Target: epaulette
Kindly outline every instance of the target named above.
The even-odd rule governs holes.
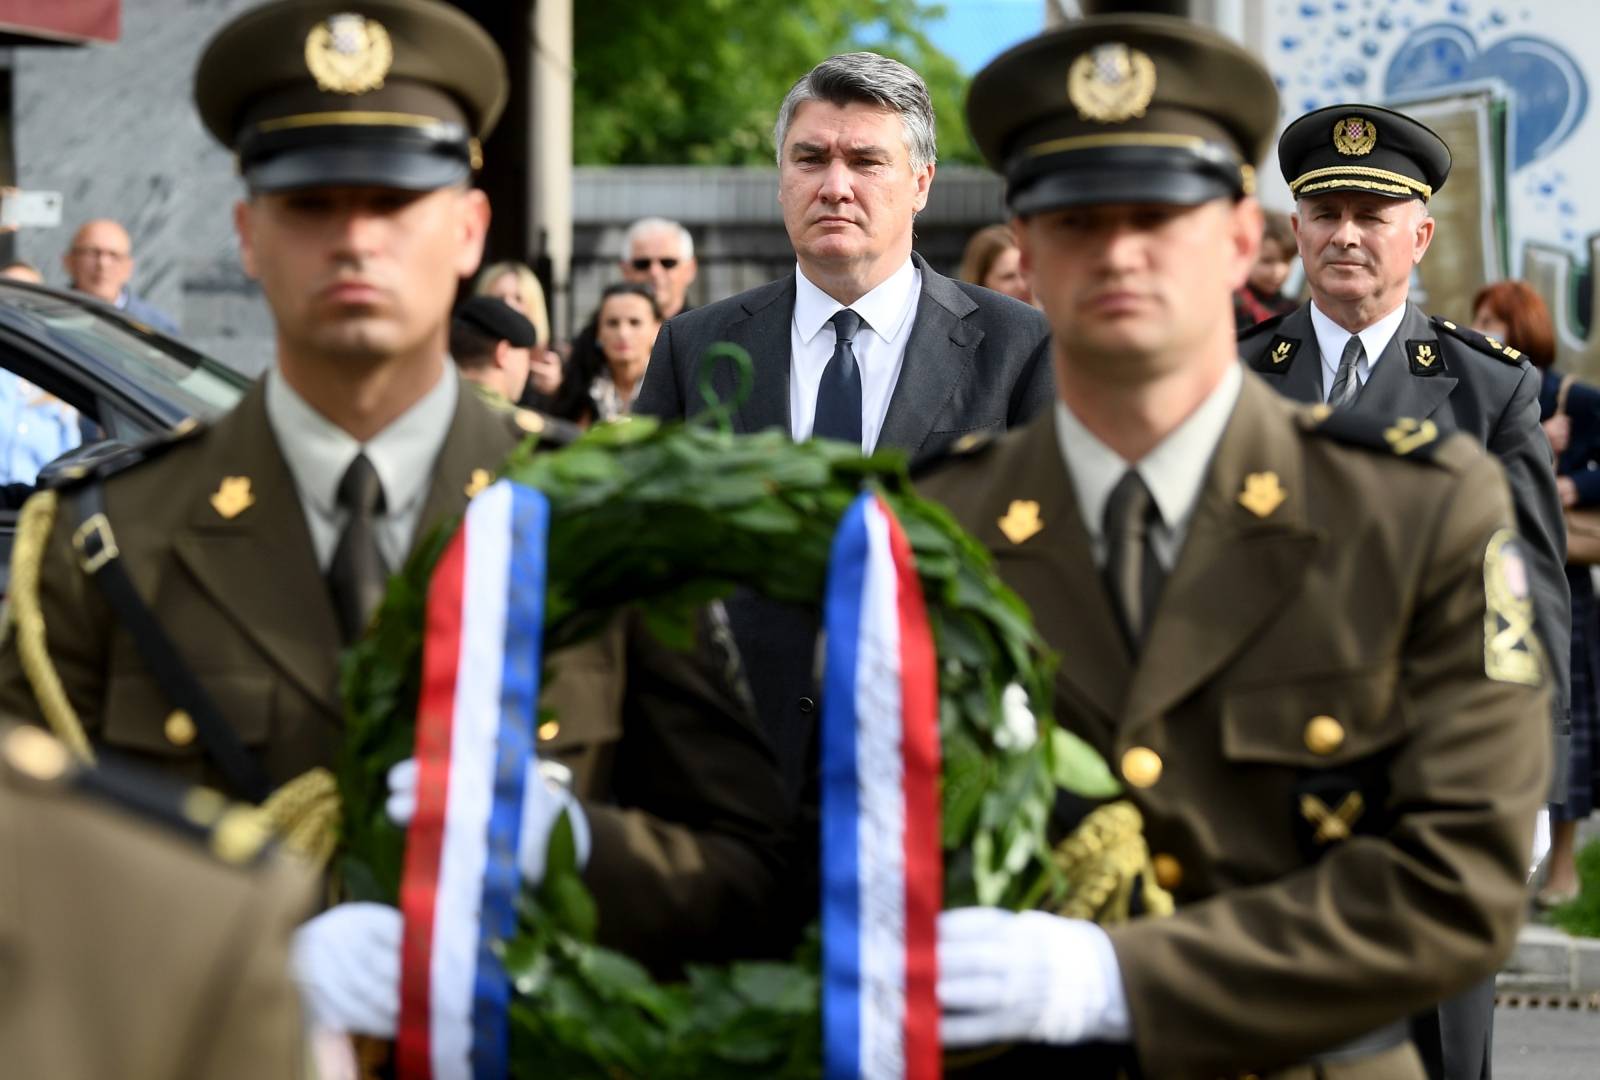
[[[1434,462],[1442,442],[1451,433],[1440,431],[1433,420],[1406,417],[1384,418],[1347,409],[1335,411],[1325,404],[1318,404],[1298,410],[1297,417],[1302,430],[1348,444],[1386,452],[1394,456],[1419,461]]]
[[[158,775],[117,761],[103,761],[93,766],[77,762],[63,744],[39,728],[19,725],[0,737],[0,758],[12,772],[38,785],[62,785],[96,799],[116,811],[156,825],[197,842],[224,863],[239,866],[254,865],[274,847],[274,833],[266,817],[255,807],[233,803],[211,789],[179,786]]]
[[[1434,325],[1478,351],[1489,354],[1504,362],[1515,365],[1523,362],[1527,358],[1521,351],[1483,334],[1469,327],[1463,327],[1439,316],[1432,316],[1431,320]]]
[[[136,465],[155,459],[171,448],[196,436],[206,430],[206,424],[191,416],[172,428],[154,433],[132,444],[109,442],[92,445],[75,457],[71,464],[59,469],[47,470],[41,478],[40,487],[53,490],[68,490],[91,478],[103,480]]]
[[[981,456],[998,442],[997,434],[991,430],[963,435],[941,451],[916,461],[910,466],[909,473],[914,480],[956,460]]]
[[[1279,314],[1257,323],[1246,329],[1237,333],[1237,340],[1241,343],[1247,339],[1276,327],[1296,309],[1291,309],[1290,311]]]

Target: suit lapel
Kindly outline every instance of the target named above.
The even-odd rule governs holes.
[[[1270,348],[1273,341],[1287,339],[1299,345],[1287,372],[1280,375],[1269,371],[1261,372],[1263,379],[1280,393],[1293,400],[1315,403],[1323,400],[1322,362],[1320,348],[1311,320],[1309,302],[1285,317],[1270,334],[1262,333],[1268,339],[1263,348]]]
[[[978,305],[946,278],[934,272],[920,256],[913,253],[912,259],[922,275],[921,290],[898,379],[894,386],[877,446],[903,449],[913,456],[926,441],[943,406],[971,369],[984,332],[964,320]]]
[[[1010,449],[1012,456],[990,474],[1008,478],[995,486],[983,517],[973,527],[994,554],[1003,578],[1028,603],[1042,638],[1060,657],[1056,682],[1069,699],[1087,706],[1104,732],[1120,710],[1132,673],[1131,661],[1092,554],[1069,473],[1063,461],[1056,431],[1056,410],[1051,408],[1027,426]],[[1040,530],[1018,543],[1010,540],[997,524],[1020,502],[1038,503]]]
[[[1353,407],[1357,412],[1385,419],[1402,416],[1427,419],[1448,397],[1459,380],[1441,368],[1437,374],[1421,375],[1413,373],[1409,343],[1416,341],[1427,342],[1431,347],[1435,365],[1443,365],[1443,355],[1431,322],[1415,305],[1408,302],[1406,314],[1372,371],[1369,381]]]
[[[790,413],[791,327],[796,293],[794,274],[755,292],[742,302],[746,318],[730,324],[718,338],[746,349],[752,360],[752,383],[749,395],[734,413],[732,424],[736,433],[747,434],[773,428],[792,433]],[[733,364],[720,360],[713,369],[711,383],[720,401],[731,403],[738,395],[738,379]],[[699,397],[698,382],[692,378],[690,393]]]
[[[186,527],[173,538],[174,552],[211,599],[280,670],[335,717],[341,713],[337,692],[337,664],[341,644],[332,606],[319,570],[300,499],[266,417],[264,382],[259,380],[235,411],[219,423],[207,441],[215,448],[203,468],[210,473],[204,495],[195,503]],[[225,477],[248,477],[254,503],[229,519],[217,511],[209,498]]]
[[[1160,718],[1232,658],[1299,586],[1321,540],[1305,523],[1305,493],[1301,450],[1286,408],[1259,379],[1247,372],[1239,401],[1216,452],[1177,563],[1164,588],[1121,719],[1128,734]],[[1272,473],[1286,498],[1263,514],[1254,512],[1239,501],[1249,475]]]

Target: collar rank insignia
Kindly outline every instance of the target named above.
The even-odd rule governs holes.
[[[229,476],[222,479],[217,491],[210,496],[210,503],[219,515],[226,520],[232,520],[254,504],[255,498],[251,490],[251,479],[246,476]]]
[[[1153,97],[1156,85],[1156,67],[1148,54],[1119,42],[1111,42],[1100,45],[1078,57],[1070,67],[1067,81],[1068,97],[1082,119],[1105,124],[1120,123],[1132,118],[1143,117]]]
[[[1301,340],[1277,335],[1270,342],[1266,349],[1253,359],[1251,365],[1254,370],[1260,373],[1280,375],[1288,372],[1302,344]]]
[[[1405,344],[1412,376],[1429,377],[1439,375],[1445,368],[1442,353],[1436,341],[1428,340],[1412,340]]]
[[[1287,496],[1276,473],[1269,472],[1251,473],[1246,476],[1243,489],[1237,500],[1241,506],[1259,518],[1265,518],[1271,515],[1285,500]]]
[[[1376,128],[1372,121],[1363,117],[1356,116],[1343,119],[1335,124],[1332,135],[1334,149],[1343,156],[1366,156],[1374,149],[1377,139]]]
[[[491,485],[494,476],[487,470],[480,467],[472,471],[470,478],[464,488],[464,493],[469,500],[474,497]]]
[[[357,14],[341,13],[330,17],[313,27],[305,41],[305,62],[320,91],[356,95],[381,88],[393,62],[393,46],[388,31],[377,21]]]
[[[1015,500],[1010,503],[1007,513],[996,522],[1000,530],[1013,545],[1020,545],[1041,531],[1044,527],[1039,514],[1039,504],[1032,500]]]
[[[1384,431],[1384,438],[1397,456],[1406,456],[1438,439],[1439,433],[1436,424],[1430,420],[1419,420],[1408,417],[1402,417]]]

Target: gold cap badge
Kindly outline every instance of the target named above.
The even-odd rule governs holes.
[[[1032,500],[1013,500],[1010,505],[1006,514],[997,521],[998,527],[1008,540],[1014,544],[1021,544],[1041,531],[1043,526],[1039,513],[1039,504]]]
[[[241,476],[230,476],[223,479],[218,489],[210,498],[211,505],[223,519],[232,520],[256,502],[251,489],[251,481],[249,477]]]
[[[1239,504],[1258,517],[1265,518],[1274,512],[1286,499],[1286,492],[1275,472],[1249,473],[1245,479],[1244,487],[1238,498]]]
[[[1349,117],[1336,122],[1333,131],[1333,145],[1340,154],[1347,156],[1365,156],[1375,148],[1377,137],[1376,128],[1371,120],[1361,117]]]
[[[353,13],[334,14],[313,28],[307,37],[305,49],[306,64],[319,89],[329,92],[356,95],[381,88],[393,62],[393,47],[389,34],[379,22]]]
[[[1068,74],[1068,98],[1083,119],[1101,123],[1116,123],[1143,116],[1153,97],[1156,85],[1156,67],[1148,55],[1121,43],[1105,43],[1079,56],[1070,67]]]

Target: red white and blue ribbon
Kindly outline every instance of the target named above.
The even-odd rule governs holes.
[[[825,607],[827,645],[821,742],[823,993],[824,1072],[828,1080],[932,1080],[940,1071],[936,985],[936,919],[942,905],[936,667],[933,643],[910,546],[886,503],[869,493],[858,498],[840,523],[832,548]]]
[[[405,934],[402,948],[401,1007],[395,1061],[402,1080],[484,1078],[508,1076],[510,983],[494,948],[514,935],[520,878],[517,855],[526,769],[533,754],[545,590],[548,502],[540,492],[501,480],[471,500],[461,528],[440,557],[429,586],[424,629],[423,670],[416,725],[417,807],[408,831],[401,890]]]

